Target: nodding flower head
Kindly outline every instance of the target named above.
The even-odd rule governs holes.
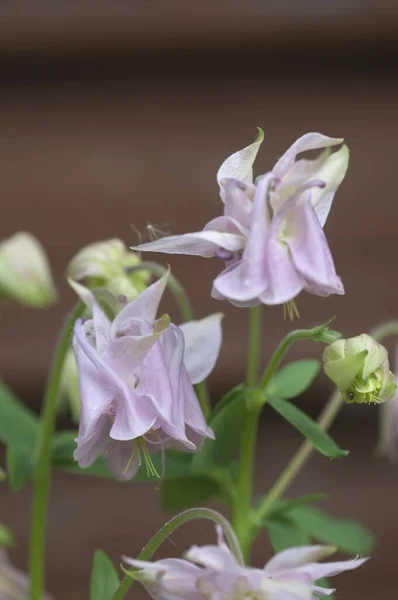
[[[213,219],[200,231],[165,237],[137,246],[135,250],[217,257],[225,262],[225,269],[214,279],[212,294],[217,299],[226,299],[238,306],[253,306],[257,304],[287,304],[286,314],[293,316],[292,301],[303,290],[322,296],[344,293],[343,285],[336,273],[332,256],[323,229],[336,191],[344,177],[348,164],[348,149],[344,144],[336,153],[330,150],[344,141],[339,138],[330,138],[318,133],[308,133],[297,140],[277,162],[271,171],[253,180],[253,164],[264,135],[261,130],[254,143],[230,156],[220,167],[217,176],[224,213]],[[321,150],[316,160],[297,158],[299,154],[309,150]]]
[[[193,385],[203,380],[214,367],[221,344],[221,314],[215,314],[199,321],[193,321],[178,327],[170,322],[168,314],[156,319],[157,310],[166,285],[168,273],[121,310],[111,322],[87,289],[75,283],[74,287],[89,306],[93,316],[88,321],[76,321],[73,343],[78,369],[81,404],[81,413],[75,458],[83,468],[88,467],[103,453],[113,474],[119,479],[131,479],[144,462],[149,475],[158,475],[151,456],[172,447],[187,451],[195,451],[207,437],[214,437],[203,416]]]
[[[390,372],[387,350],[370,336],[365,333],[355,337],[347,339],[340,339],[325,348],[323,358],[325,372],[338,388],[342,394],[345,401],[349,403],[379,404],[391,399],[394,395],[396,390],[396,383],[394,375]]]

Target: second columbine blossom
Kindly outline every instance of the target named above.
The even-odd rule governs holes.
[[[202,231],[164,238],[138,246],[135,250],[197,255],[205,257],[218,257],[225,262],[225,270],[214,280],[212,295],[218,299],[227,299],[240,306],[252,306],[260,303],[281,304],[291,301],[303,290],[322,296],[344,293],[343,285],[336,273],[333,260],[323,229],[335,192],[343,179],[348,165],[348,150],[345,145],[333,154],[331,148],[342,143],[342,139],[328,137],[318,133],[308,133],[297,140],[278,161],[270,172],[253,182],[252,167],[263,136],[262,132],[253,144],[229,157],[219,169],[217,177],[225,214],[210,221]],[[301,152],[319,149],[322,153],[314,160],[296,159]]]
[[[75,458],[83,468],[89,466],[104,452],[110,469],[118,479],[129,479],[134,476],[141,462],[145,462],[149,471],[155,473],[150,455],[172,447],[193,452],[207,437],[214,437],[206,423],[193,387],[207,376],[214,366],[221,344],[221,314],[215,314],[200,321],[187,323],[179,327],[172,324],[166,314],[156,320],[156,314],[167,280],[167,275],[148,288],[132,302],[126,305],[111,323],[87,289],[75,285],[92,309],[92,320],[76,322],[73,343],[79,372],[81,403],[81,416]]]
[[[336,548],[324,546],[305,546],[288,549],[277,554],[261,569],[239,565],[224,541],[221,531],[218,527],[218,545],[194,546],[186,553],[185,560],[172,558],[151,563],[125,558],[126,563],[141,570],[133,576],[142,582],[153,599],[160,600],[207,600],[211,599],[242,600],[249,598],[260,600],[313,600],[318,596],[330,596],[335,590],[316,585],[316,580],[336,575],[342,572],[354,569],[362,565],[367,559],[358,559],[334,562],[318,563],[318,561],[331,555]]]

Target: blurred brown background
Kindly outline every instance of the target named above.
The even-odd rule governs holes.
[[[133,244],[148,222],[169,232],[180,233],[200,228],[220,210],[215,174],[222,161],[234,151],[252,142],[260,125],[266,136],[256,164],[257,173],[265,172],[296,138],[309,130],[346,138],[351,151],[350,169],[325,227],[338,271],[346,287],[346,296],[323,299],[303,294],[299,299],[300,325],[307,327],[337,315],[336,328],[348,335],[366,331],[375,324],[398,315],[396,273],[398,206],[396,188],[398,116],[398,3],[389,1],[339,0],[192,2],[133,0],[123,2],[37,3],[29,7],[5,2],[0,7],[1,126],[0,143],[2,208],[1,238],[23,229],[38,235],[49,253],[62,302],[49,312],[23,310],[12,306],[1,306],[0,371],[29,404],[38,409],[57,328],[74,299],[63,278],[67,261],[83,244],[115,236]],[[51,500],[48,554],[48,588],[57,600],[87,600],[90,562],[94,548],[101,547],[117,562],[122,554],[136,554],[165,518],[157,508],[156,486],[126,485],[56,474]],[[333,514],[359,517],[380,537],[371,564],[338,580],[340,598],[354,600],[396,596],[396,560],[398,469],[374,458],[377,409],[349,407],[333,429],[334,438],[353,451],[346,461],[331,463],[316,455],[290,492],[290,496],[309,491],[330,491],[328,506]],[[183,257],[172,259],[173,272],[184,282],[199,317],[216,310],[225,311],[225,342],[217,369],[210,379],[213,399],[244,377],[247,312],[209,299],[211,280],[220,268],[217,261]],[[297,434],[266,410],[259,450],[258,489],[265,491],[299,442]],[[14,528],[20,543],[12,555],[19,566],[26,567],[30,490],[15,497],[4,486],[0,487],[1,520]],[[288,329],[279,307],[264,310],[264,360]],[[179,553],[194,541],[208,541],[214,533],[198,524],[186,528],[166,547],[167,553]],[[322,376],[300,403],[316,415],[331,389]],[[255,563],[261,565],[270,555],[265,538],[256,547]],[[290,357],[320,355],[321,348],[301,346]]]

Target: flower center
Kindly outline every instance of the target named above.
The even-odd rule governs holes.
[[[134,447],[125,468],[124,475],[128,470],[133,460],[137,456],[139,467],[144,461],[148,477],[155,477],[160,478],[152,459],[151,455],[148,449],[147,443],[144,437],[138,437],[134,442]]]

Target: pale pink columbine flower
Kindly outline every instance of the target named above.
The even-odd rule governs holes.
[[[10,562],[7,554],[5,550],[0,549],[0,600],[28,600],[29,598],[30,581],[28,575],[22,571],[14,567]],[[51,600],[50,596],[46,594],[43,595],[43,600]]]
[[[78,284],[72,284],[92,309],[92,320],[76,322],[73,343],[79,374],[81,402],[81,414],[75,458],[83,468],[89,467],[104,451],[111,472],[119,479],[131,479],[142,462],[146,463],[149,473],[156,474],[150,455],[172,447],[187,451],[195,451],[206,437],[213,438],[213,433],[206,423],[193,386],[208,376],[217,359],[221,343],[221,314],[215,314],[199,321],[193,321],[178,327],[172,324],[166,314],[156,321],[156,314],[167,280],[167,274],[123,308],[111,323],[89,291]]]
[[[184,559],[164,559],[152,563],[128,558],[124,558],[125,563],[142,570],[133,574],[145,587],[154,600],[207,600],[211,599],[234,600],[243,600],[249,598],[260,600],[316,600],[315,594],[326,597],[336,590],[314,585],[318,579],[334,576],[344,571],[355,569],[363,564],[367,558],[333,562],[319,563],[317,562],[333,553],[335,548],[327,546],[306,546],[288,549],[277,554],[261,569],[241,566],[224,542],[221,532],[218,528],[218,545],[194,546],[187,552]]]
[[[393,462],[397,461],[398,447],[398,388],[393,396],[389,401],[384,403],[380,406],[379,425],[379,441],[376,451],[379,456],[385,456]],[[395,369],[394,371],[395,377],[398,377],[398,344],[395,349]]]
[[[254,143],[229,157],[221,166],[217,175],[221,198],[224,204],[224,214],[207,223],[202,231],[166,237],[134,247],[135,250],[218,257],[225,262],[225,269],[214,281],[212,295],[218,299],[227,299],[241,307],[259,304],[282,304],[290,301],[303,290],[322,296],[344,293],[344,288],[336,272],[323,227],[329,213],[335,192],[343,179],[348,165],[348,150],[345,145],[333,154],[331,148],[342,143],[342,139],[330,138],[318,133],[308,133],[297,140],[277,162],[271,171],[253,181],[253,164],[263,137],[262,130]],[[315,160],[297,159],[298,154],[310,150],[323,150]]]

